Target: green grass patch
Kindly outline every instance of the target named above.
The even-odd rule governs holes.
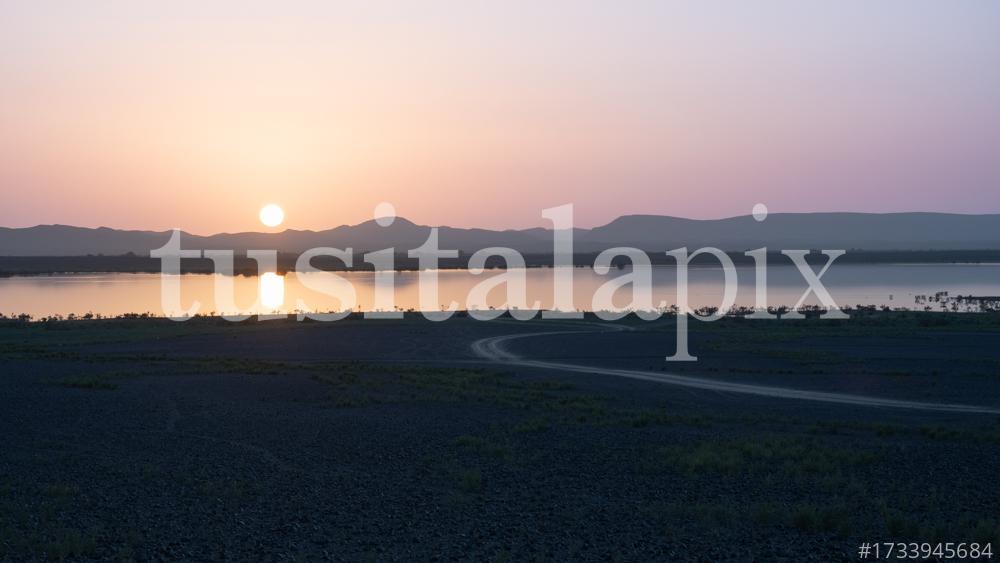
[[[467,435],[463,435],[455,439],[454,444],[464,451],[470,451],[488,458],[503,460],[509,460],[512,454],[510,447],[482,437]]]
[[[844,470],[873,463],[879,458],[876,454],[855,449],[832,447],[810,438],[764,438],[751,441],[721,440],[705,440],[693,446],[672,446],[659,448],[642,466],[648,471],[675,470],[691,474],[707,473],[712,474],[736,475],[748,472],[778,472],[787,476],[818,475],[828,476]]]

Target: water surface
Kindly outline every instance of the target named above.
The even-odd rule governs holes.
[[[161,307],[161,275],[113,273],[0,278],[0,312],[8,315],[26,313],[37,317],[90,313],[108,316],[128,313],[175,314]],[[916,297],[945,291],[952,295],[1000,295],[1000,265],[950,264],[905,265],[895,264],[834,264],[822,279],[840,307],[859,305],[922,308],[926,305],[915,303]],[[237,312],[219,307],[214,296],[216,281],[232,281],[236,307],[245,312],[338,311],[351,301],[345,282],[355,290],[355,311],[374,310],[374,272],[339,272],[341,283],[333,283],[326,273],[278,276],[222,278],[216,275],[188,274],[180,276],[182,306],[186,308],[199,301],[199,313]],[[438,270],[439,294],[435,307],[421,307],[417,272],[395,272],[395,307],[402,310],[439,309],[454,300],[462,308],[504,308],[507,296],[500,290],[492,292],[484,302],[469,301],[470,290],[483,279],[500,274],[501,270],[489,270],[478,276],[462,270]],[[768,269],[768,304],[794,306],[808,286],[794,266],[776,265]],[[719,305],[723,291],[723,274],[718,267],[692,267],[689,271],[689,300],[692,307]],[[578,310],[594,310],[593,297],[599,286],[629,270],[614,270],[605,277],[588,268],[573,268],[573,302]],[[528,302],[539,301],[544,309],[553,307],[553,268],[532,268],[515,272],[525,277]],[[676,305],[676,269],[671,266],[659,266],[651,268],[653,303]],[[754,305],[755,281],[753,267],[737,267],[738,285],[737,305]],[[629,299],[627,288],[616,294],[615,307],[624,307]],[[813,295],[805,303],[819,304]]]

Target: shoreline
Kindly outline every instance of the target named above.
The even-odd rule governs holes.
[[[71,313],[37,317],[28,314],[0,312],[0,326],[24,324],[60,324],[134,321],[168,321],[179,326],[190,323],[220,323],[236,325],[259,323],[274,325],[285,323],[300,325],[312,324],[329,325],[359,320],[380,321],[394,321],[427,320],[425,314],[439,311],[400,310],[401,317],[364,317],[377,311],[348,311],[344,317],[333,320],[322,321],[306,317],[299,321],[296,311],[285,313],[254,313],[241,320],[228,320],[223,313],[197,314],[181,318],[172,318],[163,314],[129,312],[115,315],[106,315],[90,313],[81,314]],[[748,317],[754,310],[750,307],[736,307],[720,319],[728,322],[751,323],[762,321],[777,322],[817,322],[835,325],[855,319],[888,318],[904,319],[912,315],[917,318],[934,318],[936,323],[943,319],[973,317],[1000,319],[1000,310],[987,309],[973,310],[916,309],[902,307],[887,309],[872,305],[845,307],[839,310],[850,315],[848,319],[823,318],[819,315],[828,311],[812,306],[801,307],[795,311],[803,314],[803,319],[786,319],[782,316],[792,311],[786,307],[768,309],[780,316],[775,319],[753,319]],[[678,314],[671,310],[659,311],[659,316],[651,320],[640,318],[639,313],[646,314],[650,311],[632,311],[613,320],[602,320],[595,311],[575,311],[582,313],[583,317],[574,321],[598,322],[612,325],[616,323],[637,323],[641,325],[673,319]],[[475,319],[471,313],[486,313],[491,311],[462,309],[454,311],[448,320],[471,319],[486,323],[497,321],[516,321],[520,323],[566,321],[558,318],[546,319],[541,317],[542,310],[535,310],[535,314],[529,319],[517,319],[507,310],[494,319],[485,320]],[[958,297],[963,300],[996,300],[1000,297]],[[307,311],[308,314],[345,313],[342,311]],[[696,325],[710,325],[719,321],[699,321]]]

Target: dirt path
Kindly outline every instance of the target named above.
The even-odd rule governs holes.
[[[973,405],[918,402],[861,395],[836,393],[723,381],[668,373],[608,368],[528,359],[509,350],[506,345],[512,340],[600,331],[625,331],[633,329],[621,325],[578,322],[574,326],[588,326],[583,330],[566,330],[511,334],[483,338],[475,341],[470,345],[475,356],[497,363],[570,372],[606,375],[650,381],[697,389],[789,399],[872,407],[882,407],[939,412],[1000,415],[1000,409]]]

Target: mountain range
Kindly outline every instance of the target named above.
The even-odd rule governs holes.
[[[629,215],[592,229],[573,229],[575,252],[595,252],[617,246],[630,246],[654,253],[685,246],[691,249],[709,245],[733,252],[766,246],[773,249],[938,250],[1000,249],[1000,214],[974,215],[916,212],[912,213],[774,213],[759,223],[751,215],[711,220],[703,220],[651,215]],[[372,221],[319,231],[290,229],[272,233],[250,232],[217,234],[206,236],[182,233],[182,247],[196,249],[233,249],[239,254],[249,249],[271,249],[294,254],[315,247],[351,248],[363,252],[393,247],[401,253],[425,242],[432,228],[399,218],[385,228]],[[145,254],[167,242],[171,231],[146,231],[75,227],[62,225],[39,225],[31,228],[0,228],[0,256],[67,256]],[[441,249],[457,249],[467,254],[489,246],[510,247],[526,254],[550,253],[553,237],[551,229],[495,230],[439,226],[439,244]]]

